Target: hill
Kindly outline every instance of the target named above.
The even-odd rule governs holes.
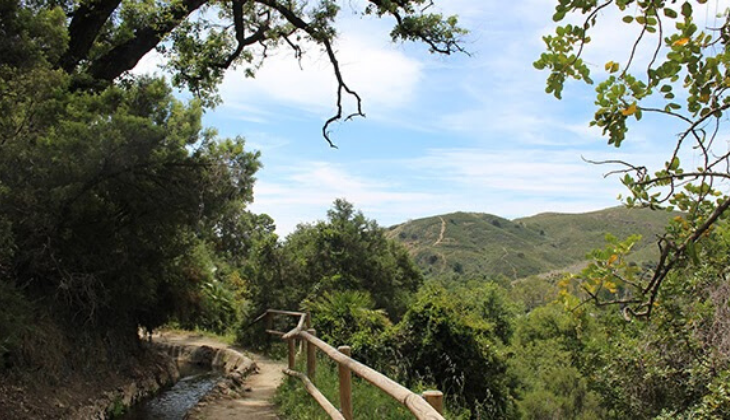
[[[674,214],[646,209],[627,209],[623,207],[615,207],[599,211],[580,214],[545,213],[525,218],[510,220],[489,214],[460,212],[414,220],[391,227],[388,232],[389,237],[403,243],[408,249],[427,277],[458,276],[480,279],[502,275],[513,279],[560,270],[574,270],[582,265],[588,251],[605,246],[605,236],[609,233],[621,239],[633,234],[640,234],[644,238],[635,248],[634,260],[638,263],[655,260],[658,255],[654,239],[663,232],[665,224]]]

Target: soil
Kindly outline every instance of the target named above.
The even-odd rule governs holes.
[[[256,356],[257,372],[249,376],[243,386],[245,391],[241,394],[214,393],[203,401],[189,413],[188,420],[213,420],[278,419],[275,406],[272,401],[276,390],[283,378],[283,364],[260,356]]]

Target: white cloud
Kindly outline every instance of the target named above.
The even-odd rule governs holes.
[[[225,108],[230,106],[271,104],[292,107],[319,115],[322,119],[330,117],[336,103],[336,80],[332,65],[327,56],[318,46],[308,45],[300,66],[292,53],[282,50],[268,58],[254,79],[246,79],[240,70],[228,73],[221,90]],[[390,44],[379,45],[372,42],[371,37],[385,35],[368,33],[369,27],[358,21],[349,21],[349,28],[336,40],[335,47],[344,81],[363,98],[366,114],[369,109],[395,109],[405,106],[413,100],[414,92],[421,80],[422,65]],[[354,111],[355,102],[352,97],[344,97],[349,110]]]
[[[528,0],[517,2],[476,2],[472,0],[453,0],[442,2],[445,13],[458,13],[473,31],[466,42],[474,57],[445,57],[423,55],[424,47],[394,46],[387,41],[388,23],[347,16],[337,48],[345,79],[363,98],[368,120],[351,125],[367,134],[377,133],[376,146],[392,142],[375,162],[347,152],[351,143],[341,142],[342,149],[336,155],[322,152],[327,147],[306,147],[294,137],[318,137],[321,121],[331,115],[335,102],[335,79],[327,56],[315,49],[305,58],[303,72],[292,55],[282,52],[270,58],[254,80],[243,78],[238,72],[229,74],[221,90],[225,104],[215,111],[243,130],[253,147],[264,149],[264,166],[255,189],[254,211],[269,213],[276,220],[280,234],[291,232],[298,222],[323,219],[334,198],[346,198],[384,226],[415,218],[455,211],[486,212],[512,218],[548,211],[581,212],[617,205],[616,195],[626,191],[615,176],[604,180],[603,174],[616,167],[590,165],[580,159],[622,159],[655,167],[667,159],[674,131],[646,115],[640,124],[632,127],[625,145],[617,150],[607,146],[598,129],[587,127],[593,111],[594,87],[569,81],[562,102],[544,93],[546,74],[531,67],[544,47],[539,37],[552,31],[555,0]],[[587,56],[596,72],[602,72],[605,59],[623,59],[630,49],[631,35],[614,15],[603,15]],[[351,147],[373,159],[375,153],[359,145]]]
[[[512,150],[497,151],[452,148],[427,150],[422,156],[411,159],[395,158],[377,162],[381,167],[390,168],[377,177],[366,174],[375,162],[352,162],[345,164],[322,162],[311,162],[288,168],[287,172],[257,184],[254,211],[269,213],[276,220],[280,234],[288,234],[301,221],[313,221],[324,218],[326,210],[336,198],[344,198],[352,202],[369,217],[377,220],[383,225],[390,225],[410,219],[457,211],[469,211],[491,213],[510,218],[522,217],[546,211],[579,212],[595,210],[619,204],[615,197],[625,189],[615,177],[603,179],[603,173],[615,168],[593,165],[583,161],[578,150]],[[609,159],[627,158],[614,152],[602,156]],[[631,155],[637,159],[650,159],[650,155]]]
[[[255,186],[255,200],[251,210],[271,215],[277,221],[277,230],[282,236],[290,233],[298,223],[305,221],[310,222],[325,218],[325,209],[329,208],[335,199],[344,198],[352,202],[368,216],[387,224],[392,224],[412,217],[414,213],[427,207],[434,207],[434,213],[438,212],[441,199],[437,194],[415,192],[396,181],[381,179],[377,181],[355,175],[341,165],[323,162],[311,162],[295,167],[289,168],[288,173],[279,178],[260,182]]]
[[[165,73],[160,67],[165,63],[165,58],[159,53],[155,50],[152,50],[142,57],[142,58],[137,64],[131,71],[132,74],[139,75],[161,75]]]

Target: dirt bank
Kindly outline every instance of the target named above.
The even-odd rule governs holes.
[[[123,367],[111,365],[102,369],[98,366],[66,372],[62,375],[52,374],[41,369],[33,372],[11,372],[0,380],[0,417],[4,420],[34,420],[57,419],[82,420],[103,419],[116,408],[119,409],[156,392],[160,388],[176,381],[178,376],[177,367],[172,359],[143,345],[134,357],[134,361]]]

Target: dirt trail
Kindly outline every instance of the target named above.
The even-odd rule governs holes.
[[[438,240],[431,246],[435,246],[440,244],[444,238],[444,236],[446,228],[446,224],[445,220],[441,217],[439,217],[441,221],[441,227],[440,234]]]
[[[250,390],[241,398],[227,398],[215,399],[206,402],[197,407],[189,416],[189,420],[219,420],[278,419],[275,406],[272,401],[276,390],[283,378],[283,364],[260,356],[255,356],[255,360],[258,367],[258,372],[253,374],[248,377],[244,386]]]
[[[246,380],[244,386],[247,390],[242,397],[232,397],[208,399],[190,412],[187,418],[191,420],[217,420],[278,419],[275,407],[272,401],[277,388],[282,381],[284,375],[282,370],[286,367],[284,363],[272,360],[260,355],[251,353],[236,347],[228,346],[224,343],[209,338],[194,334],[180,334],[164,333],[156,339],[178,344],[205,345],[217,348],[223,348],[230,347],[252,358],[258,366],[257,372],[250,375]]]

